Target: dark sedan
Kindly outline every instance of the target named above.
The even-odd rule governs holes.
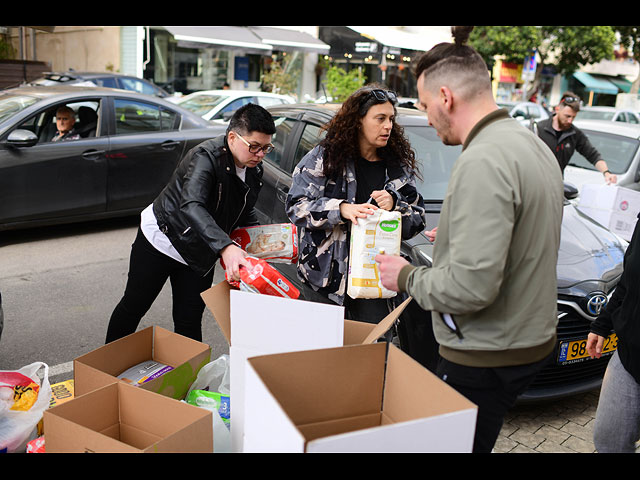
[[[546,399],[587,391],[599,386],[609,357],[592,360],[585,355],[583,346],[591,323],[602,304],[612,292],[621,274],[625,242],[577,211],[570,203],[565,203],[558,267],[558,344],[555,363],[544,369],[521,400]],[[306,153],[316,145],[323,135],[322,127],[338,108],[334,105],[291,105],[267,108],[274,117],[277,128],[273,141],[276,148],[264,160],[264,184],[257,207],[262,224],[288,222],[284,204],[291,181],[292,171]],[[427,231],[436,226],[453,164],[459,155],[461,146],[444,146],[433,128],[429,126],[425,115],[417,110],[399,109],[398,122],[403,128],[418,158],[423,179],[418,186],[428,208]],[[428,340],[430,327],[426,329],[428,314],[418,308],[402,317],[398,330],[398,336],[403,349],[426,365],[433,359],[411,342],[419,335]],[[403,242],[402,251],[414,264],[431,266],[433,244],[422,233],[408,241]],[[298,283],[294,265],[276,264],[289,279]]]
[[[0,94],[0,230],[85,220],[91,218],[122,216],[139,212],[150,203],[165,185],[182,155],[189,149],[216,134],[211,124],[194,114],[159,98],[116,89],[98,88],[34,86],[3,90]],[[75,129],[78,135],[76,139],[56,142],[52,141],[56,131],[56,110],[63,105],[71,107],[76,115]]]

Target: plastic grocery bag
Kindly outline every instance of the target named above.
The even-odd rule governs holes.
[[[185,399],[193,398],[191,393],[195,391],[199,391],[215,392],[225,396],[230,397],[230,380],[229,355],[223,354],[218,358],[202,367],[186,395]],[[223,421],[219,408],[206,403],[196,405],[202,408],[206,408],[213,412],[213,423],[214,453],[227,453],[231,452],[231,439],[230,430],[227,423],[229,419],[228,410]],[[229,409],[227,404],[225,404],[225,409]]]
[[[402,224],[400,212],[378,209],[366,218],[359,218],[357,225],[351,225],[350,248],[347,293],[351,298],[392,298],[398,293],[387,289],[382,285],[378,268],[375,258],[378,254],[383,252],[390,255],[399,255],[401,246]]]
[[[49,406],[52,392],[48,377],[49,366],[42,362],[35,362],[16,371],[0,371],[0,452],[14,453],[19,452],[25,452],[27,443],[37,437],[37,426],[42,417],[44,412]],[[44,374],[42,382],[37,374],[44,367]]]

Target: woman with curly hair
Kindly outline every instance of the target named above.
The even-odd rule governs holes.
[[[326,127],[326,137],[300,161],[293,172],[292,185],[286,201],[287,215],[300,231],[300,257],[297,271],[304,284],[303,293],[307,300],[344,305],[348,319],[377,323],[387,315],[393,306],[387,299],[352,299],[345,295],[349,258],[349,227],[360,218],[365,218],[378,208],[400,211],[402,215],[402,239],[408,239],[422,231],[425,226],[423,199],[415,187],[416,164],[415,155],[396,120],[396,94],[376,84],[363,87],[350,96]]]

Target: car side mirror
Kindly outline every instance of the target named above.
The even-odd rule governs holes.
[[[6,144],[15,147],[29,147],[33,146],[38,143],[38,137],[32,132],[28,130],[20,129],[16,129],[10,133],[6,140]]]
[[[565,181],[564,186],[564,197],[568,200],[574,199],[578,196],[579,192],[578,188],[572,184]]]

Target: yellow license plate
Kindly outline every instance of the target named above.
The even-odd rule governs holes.
[[[586,349],[587,338],[582,339],[566,341],[561,342],[559,347],[558,362],[560,364],[574,363],[585,360],[591,359]],[[603,345],[603,355],[612,354],[617,348],[617,334],[612,334],[606,338]]]

